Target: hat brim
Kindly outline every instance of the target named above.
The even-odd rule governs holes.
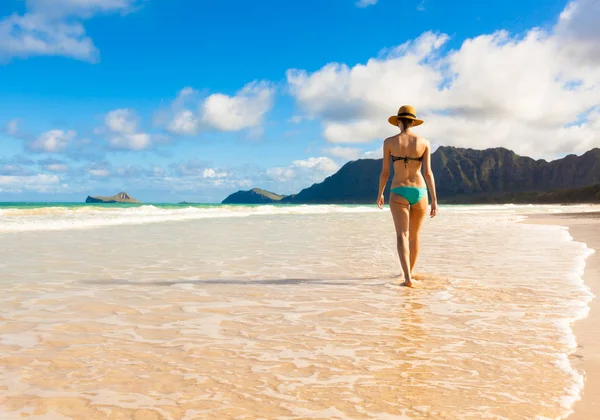
[[[422,125],[424,121],[419,119],[408,117],[402,117],[408,119],[413,120],[413,127],[416,126]],[[398,116],[394,116],[396,115],[389,117],[388,121],[391,125],[398,126]]]

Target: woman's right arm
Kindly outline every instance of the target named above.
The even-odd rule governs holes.
[[[435,217],[437,213],[437,196],[435,186],[435,182],[433,172],[431,168],[431,162],[430,143],[426,140],[426,150],[424,154],[423,165],[423,172],[424,178],[431,196],[431,209],[430,216]]]
[[[388,180],[390,172],[390,151],[388,147],[388,141],[386,140],[383,145],[383,152],[382,167],[380,175],[379,185],[379,189],[377,201],[378,206],[380,209],[383,208],[384,202],[384,190]]]

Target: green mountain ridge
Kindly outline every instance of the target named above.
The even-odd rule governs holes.
[[[432,155],[432,168],[435,178],[439,203],[456,203],[495,202],[509,203],[515,200],[533,200],[573,200],[578,199],[590,201],[587,190],[578,193],[577,190],[600,184],[600,148],[595,148],[579,156],[573,154],[549,162],[542,159],[536,160],[529,157],[520,156],[510,150],[501,147],[482,150],[441,146]],[[377,199],[379,176],[383,159],[360,159],[347,163],[335,173],[321,182],[304,189],[297,194],[280,198],[277,202],[296,204],[360,204],[373,203]],[[384,194],[387,199],[393,172],[393,168]],[[537,193],[549,193],[544,196]],[[225,201],[239,192],[228,197]],[[575,190],[570,192],[564,190]]]

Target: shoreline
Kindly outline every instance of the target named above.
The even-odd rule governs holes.
[[[584,243],[595,252],[586,258],[583,279],[584,283],[595,296],[589,304],[589,311],[587,316],[574,322],[571,327],[577,342],[577,348],[569,357],[572,366],[584,376],[584,385],[580,399],[575,402],[572,407],[573,412],[566,418],[570,420],[587,420],[600,418],[600,402],[595,398],[600,387],[600,246],[600,212],[582,213],[538,214],[524,215],[528,218],[523,223],[566,226],[574,241]]]

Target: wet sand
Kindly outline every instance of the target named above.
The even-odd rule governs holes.
[[[424,280],[420,289],[400,288],[398,282],[399,266],[390,212],[341,212],[332,207],[316,208],[329,213],[213,217],[169,222],[106,226],[102,223],[144,222],[149,213],[161,217],[170,210],[143,208],[104,217],[100,211],[43,210],[40,216],[17,216],[17,220],[0,220],[0,225],[13,230],[0,236],[0,267],[3,292],[0,296],[0,419],[202,419],[254,418],[385,419],[565,419],[575,398],[579,398],[583,378],[566,362],[575,337],[566,322],[587,308],[592,295],[573,272],[582,269],[585,244],[572,241],[566,227],[516,224],[518,206],[448,207],[442,219],[427,219],[422,231],[423,247],[417,270]],[[530,214],[562,210],[555,207],[520,207]],[[68,228],[69,224],[104,226],[94,230]],[[276,211],[302,212],[305,207],[291,207]],[[210,209],[210,215],[234,210]],[[181,213],[165,214],[179,220]]]
[[[563,225],[568,226],[570,234],[576,241],[585,243],[596,252],[587,259],[584,275],[584,280],[586,284],[597,297],[590,304],[590,311],[587,317],[575,323],[573,329],[577,338],[578,348],[576,352],[571,355],[571,361],[574,367],[585,374],[585,385],[581,400],[575,403],[574,412],[568,420],[588,420],[600,418],[600,402],[598,398],[600,394],[600,302],[598,298],[600,294],[600,211],[592,213],[576,213],[549,215],[529,216],[527,223]]]

